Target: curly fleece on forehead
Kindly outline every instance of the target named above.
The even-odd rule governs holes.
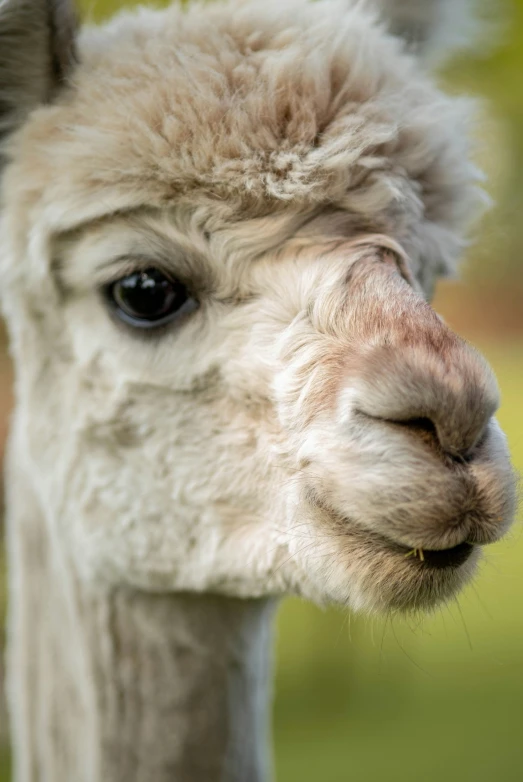
[[[285,209],[304,210],[332,204],[358,217],[363,228],[386,231],[405,244],[415,260],[420,257],[432,273],[452,269],[462,245],[463,231],[477,205],[476,170],[470,165],[466,129],[469,105],[439,93],[419,64],[361,2],[292,0],[282,3],[237,2],[122,13],[105,27],[84,30],[79,42],[81,64],[72,76],[73,87],[58,104],[35,113],[27,128],[22,159],[44,174],[50,201],[117,190],[122,200],[125,192],[134,203],[164,203],[185,198],[196,204],[205,196],[227,204],[240,216],[255,216]]]

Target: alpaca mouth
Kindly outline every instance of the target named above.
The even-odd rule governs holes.
[[[479,546],[466,540],[454,546],[440,549],[419,548],[409,548],[385,536],[373,532],[370,537],[375,547],[379,550],[392,554],[395,558],[414,568],[427,572],[438,570],[457,570],[469,560]]]
[[[427,572],[438,570],[457,570],[469,560],[479,545],[465,540],[451,547],[438,549],[422,548],[409,548],[403,544],[374,530],[373,531],[355,528],[350,518],[341,516],[325,506],[319,497],[313,496],[314,505],[318,508],[328,512],[330,518],[335,520],[344,532],[364,545],[370,550],[390,554],[407,565],[414,567],[421,568]]]
[[[467,561],[475,548],[474,544],[465,541],[455,546],[447,549],[436,550],[422,549],[421,548],[408,550],[402,546],[405,558],[410,558],[420,566],[427,568],[440,569],[455,568],[459,567]]]

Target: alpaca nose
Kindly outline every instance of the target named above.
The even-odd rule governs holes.
[[[480,355],[440,323],[445,344],[444,348],[425,344],[402,344],[377,346],[369,354],[362,369],[358,410],[370,417],[400,425],[410,434],[422,439],[428,444],[455,458],[467,457],[481,440],[498,405],[497,383],[490,369]]]
[[[353,381],[355,409],[369,417],[400,425],[408,432],[456,458],[468,457],[481,440],[499,403],[497,382],[485,359],[472,347],[448,328],[425,300],[396,276],[389,278],[389,295],[394,284],[395,299],[382,303],[376,295],[366,300],[375,328],[368,331]]]

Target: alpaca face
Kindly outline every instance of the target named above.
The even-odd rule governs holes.
[[[247,596],[291,592],[368,609],[427,607],[454,594],[473,571],[482,545],[497,540],[511,521],[514,508],[513,480],[505,440],[493,417],[498,403],[496,383],[484,361],[442,323],[425,300],[438,272],[453,266],[462,238],[460,232],[475,199],[474,174],[453,124],[461,105],[439,94],[410,57],[358,6],[327,22],[321,3],[283,9],[219,6],[196,12],[143,13],[81,36],[73,84],[52,105],[36,110],[10,142],[1,232],[5,283],[4,306],[11,328],[18,373],[19,400],[12,446],[18,464],[34,481],[50,527],[83,579],[93,584],[128,584],[154,590],[207,590]]]

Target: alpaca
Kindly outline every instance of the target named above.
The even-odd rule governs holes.
[[[446,36],[443,22],[462,3],[344,0],[229,1],[122,13],[102,27],[77,28],[72,0],[0,0],[1,245],[2,298],[16,371],[16,405],[8,446],[7,513],[10,590],[8,669],[16,782],[259,782],[267,778],[271,624],[277,599],[289,593],[359,611],[425,611],[455,594],[473,574],[483,546],[501,538],[514,517],[514,483],[505,439],[494,417],[499,400],[495,378],[482,357],[445,325],[428,304],[435,279],[454,270],[482,198],[467,142],[470,102],[441,93],[428,71]]]

